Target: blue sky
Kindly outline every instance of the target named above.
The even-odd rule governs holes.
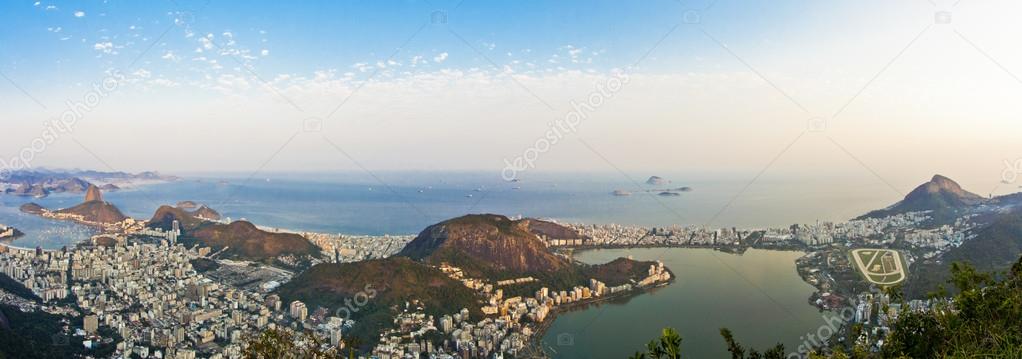
[[[988,173],[994,181],[1004,161],[1022,157],[1014,132],[1020,133],[1022,53],[1017,46],[1022,27],[1013,17],[1022,7],[1017,1],[784,1],[756,2],[713,0],[589,1],[493,1],[465,0],[269,2],[167,0],[147,2],[109,1],[8,1],[0,3],[0,67],[6,141],[0,144],[0,158],[15,158],[75,102],[93,94],[93,85],[119,73],[116,89],[107,94],[70,130],[32,158],[37,165],[175,171],[276,169],[326,171],[361,167],[349,159],[337,160],[337,146],[368,169],[459,169],[495,171],[541,142],[556,121],[574,115],[572,109],[624,75],[631,81],[618,92],[606,94],[582,124],[536,160],[534,170],[593,170],[678,168],[712,171],[758,171],[818,118],[827,124],[825,133],[814,131],[784,152],[776,170],[803,173],[831,167],[855,172],[882,173],[914,183],[943,167],[948,175]],[[183,145],[178,157],[123,150],[171,140]],[[311,134],[303,128],[310,118],[322,119],[322,130]],[[435,10],[446,13],[447,23],[431,23]]]
[[[632,65],[672,28],[693,14],[709,28],[730,40],[755,43],[770,35],[785,35],[778,25],[810,10],[797,2],[774,2],[753,6],[728,2],[663,0],[643,2],[603,1],[518,1],[510,2],[434,0],[430,1],[347,1],[308,3],[301,6],[279,2],[179,1],[143,2],[111,1],[95,2],[10,1],[0,4],[0,16],[9,30],[0,34],[6,49],[0,56],[0,70],[27,74],[17,81],[25,87],[46,87],[53,79],[86,81],[110,67],[124,67],[147,50],[140,62],[172,72],[181,70],[158,60],[169,51],[183,58],[193,57],[194,38],[185,38],[189,32],[199,37],[212,33],[218,46],[226,46],[223,33],[231,33],[237,46],[258,55],[268,49],[269,56],[259,56],[258,71],[269,73],[307,73],[326,68],[344,68],[360,62],[371,63],[387,59],[403,42],[416,35],[393,60],[406,64],[416,55],[429,59],[448,52],[450,67],[490,67],[489,59],[500,65],[516,60],[544,67],[566,67],[601,70]],[[715,45],[701,41],[701,35],[688,26],[673,34],[672,42],[662,44],[645,65],[653,70],[698,70],[694,56],[721,56]],[[448,21],[446,27],[429,24],[433,11],[445,11]],[[569,48],[579,49],[580,63],[571,63]],[[486,59],[465,44],[459,36],[485,55]],[[708,22],[718,14],[726,21]],[[557,64],[548,61],[559,55]]]

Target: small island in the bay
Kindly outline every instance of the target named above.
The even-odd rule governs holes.
[[[615,196],[630,196],[632,193],[628,191],[624,190],[616,190],[611,193]]]
[[[658,176],[652,176],[647,179],[646,184],[651,185],[665,185],[670,183],[670,180],[668,180]]]

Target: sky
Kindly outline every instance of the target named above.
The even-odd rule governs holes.
[[[857,176],[905,191],[937,172],[983,188],[1001,186],[1000,192],[1017,187],[1009,174],[1022,172],[1022,78],[1022,24],[1016,20],[1022,4],[1011,0],[797,1],[657,0],[643,1],[518,1],[442,0],[301,2],[177,1],[7,1],[0,3],[0,134],[0,165],[162,172],[383,171],[407,170],[480,171],[518,178],[537,172],[713,173],[791,177]]]

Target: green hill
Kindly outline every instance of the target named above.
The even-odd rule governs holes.
[[[452,279],[439,270],[402,256],[354,263],[331,263],[317,264],[277,289],[277,293],[287,303],[297,299],[303,302],[312,310],[319,307],[329,308],[332,313],[347,306],[345,301],[357,303],[358,297],[368,298],[364,306],[353,305],[358,311],[348,309],[344,314],[358,323],[352,335],[375,342],[381,329],[392,325],[391,321],[398,308],[403,309],[406,302],[418,300],[424,303],[427,313],[435,315],[450,314],[467,307],[474,319],[481,319],[481,297],[458,281]]]
[[[960,247],[953,248],[939,258],[916,262],[911,269],[909,279],[905,286],[906,294],[911,297],[918,298],[925,297],[927,293],[936,289],[938,285],[945,283],[950,275],[951,263],[958,262],[967,263],[983,271],[1005,271],[1022,255],[1022,211],[1016,211],[998,215],[988,224],[972,231],[976,237],[963,243]]]

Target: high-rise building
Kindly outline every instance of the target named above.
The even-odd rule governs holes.
[[[454,322],[450,315],[445,315],[440,318],[439,324],[440,328],[443,333],[448,334],[453,330],[453,326]]]
[[[308,315],[308,311],[306,306],[303,302],[295,300],[290,305],[290,313],[291,317],[300,322],[304,322]]]
[[[178,237],[181,233],[180,228],[180,222],[177,220],[173,220],[171,231],[167,234],[167,238],[172,246],[176,244]]]

